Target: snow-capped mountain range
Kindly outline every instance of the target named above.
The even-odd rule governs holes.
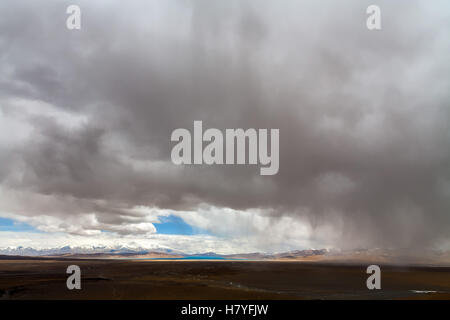
[[[101,253],[106,254],[142,254],[150,252],[148,251],[168,254],[179,254],[179,252],[166,248],[153,248],[151,249],[139,247],[135,247],[117,246],[113,247],[103,246],[81,246],[75,247],[67,246],[56,248],[40,249],[18,246],[20,247],[14,247],[0,248],[0,255],[8,255],[31,256],[45,256],[52,255],[75,254],[97,254]]]

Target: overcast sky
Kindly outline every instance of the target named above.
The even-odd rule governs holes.
[[[27,244],[43,247],[92,243],[125,244],[138,241],[152,247],[163,246],[194,252],[275,251],[315,247],[375,247],[409,249],[442,248],[450,243],[450,8],[448,1],[247,1],[49,1],[1,0],[0,5],[0,217],[29,225],[39,233],[19,230],[0,231],[0,247]],[[171,161],[171,132],[177,128],[193,129],[193,120],[202,120],[204,128],[276,128],[280,130],[280,162],[278,175],[259,176],[259,166],[175,166]],[[198,233],[187,235],[162,235],[155,227],[162,217],[178,216]],[[376,2],[382,9],[382,31],[369,31],[366,27],[366,7]],[[82,11],[81,30],[66,29],[66,7],[77,3]]]

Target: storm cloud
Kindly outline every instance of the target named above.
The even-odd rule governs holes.
[[[297,219],[310,227],[309,238],[338,247],[359,246],[406,248],[435,246],[450,240],[450,6],[444,1],[378,1],[382,11],[382,31],[369,31],[366,27],[368,1],[230,1],[75,1],[82,10],[82,30],[68,30],[65,25],[67,6],[75,2],[2,0],[0,9],[0,212],[50,227],[55,224],[53,218],[67,223],[56,230],[88,235],[94,230],[106,230],[120,234],[152,233],[157,217],[140,208],[156,208],[161,211],[180,213],[187,220],[220,235],[239,228],[244,222],[261,234],[289,232],[286,242],[297,230],[273,227],[282,219]],[[192,130],[194,120],[202,120],[205,128],[276,128],[280,130],[280,166],[277,176],[259,176],[259,166],[176,166],[171,161],[171,132],[178,127]],[[252,211],[271,223],[254,226],[249,219],[223,219],[224,225],[220,225],[220,216]],[[42,222],[43,216],[50,217],[49,223]]]

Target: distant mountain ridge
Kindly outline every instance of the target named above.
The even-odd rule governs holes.
[[[195,259],[224,259],[298,261],[312,262],[375,263],[381,264],[385,263],[406,264],[450,265],[450,251],[430,251],[424,252],[420,255],[410,255],[391,249],[357,249],[351,250],[317,249],[295,250],[278,253],[263,253],[259,252],[232,254],[219,254],[214,252],[194,253],[185,253],[167,248],[150,248],[118,246],[113,247],[101,246],[90,246],[76,247],[64,246],[59,248],[43,249],[36,249],[29,247],[11,247],[0,249],[0,260],[10,260],[16,258],[21,260],[26,259],[43,259],[41,258],[74,259]]]
[[[190,254],[185,253],[166,248],[154,248],[150,249],[139,247],[133,247],[119,246],[115,247],[97,246],[88,246],[78,247],[64,246],[59,248],[41,249],[36,249],[29,247],[11,247],[0,249],[0,255],[23,256],[39,257],[40,256],[88,256],[105,257],[103,256],[131,257],[159,256],[168,257],[194,257],[198,256],[205,257],[223,257],[233,259],[249,259],[288,258],[304,257],[316,255],[322,255],[328,253],[327,249],[315,250],[298,250],[280,253],[272,253],[274,254],[256,252],[252,253],[230,254],[225,255],[212,252],[202,252]]]
[[[0,248],[0,255],[34,256],[64,255],[71,254],[124,254],[146,254],[150,252],[154,252],[168,254],[184,254],[182,253],[171,249],[163,248],[148,249],[140,247],[135,247],[117,246],[113,247],[101,246],[79,246],[75,247],[67,246],[57,248],[41,249],[36,249],[29,247],[24,247],[21,246],[17,247]]]

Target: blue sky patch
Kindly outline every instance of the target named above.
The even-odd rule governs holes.
[[[38,232],[38,230],[26,223],[20,222],[12,219],[6,218],[1,218],[0,216],[0,231],[24,232]]]
[[[182,218],[172,215],[167,216],[162,216],[158,217],[161,223],[154,223],[155,228],[157,229],[157,233],[161,234],[182,235],[206,234],[205,231],[198,228],[193,227],[185,222]]]
[[[206,231],[192,226],[188,224],[181,218],[173,215],[167,216],[160,216],[159,219],[161,223],[153,223],[156,229],[158,234],[181,235],[209,234]],[[41,232],[30,225],[26,223],[17,221],[13,219],[0,217],[0,231],[19,232]],[[102,230],[102,232],[107,232],[109,231]]]

